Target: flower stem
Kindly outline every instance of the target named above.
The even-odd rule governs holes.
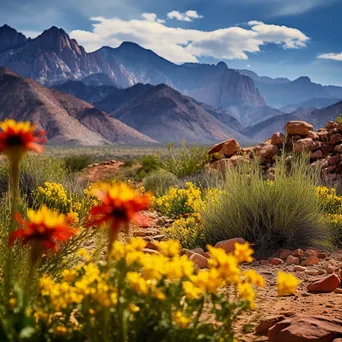
[[[9,176],[10,188],[9,186],[10,191],[11,211],[11,222],[10,231],[14,230],[15,224],[15,217],[18,205],[19,195],[19,177],[20,173],[19,166],[20,162],[19,158],[11,158],[10,161],[10,172]]]

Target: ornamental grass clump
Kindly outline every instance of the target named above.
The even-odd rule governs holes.
[[[293,249],[311,247],[329,247],[331,235],[326,223],[319,198],[315,195],[318,178],[318,171],[309,167],[305,156],[295,157],[290,168],[287,164],[283,154],[277,161],[275,168],[275,181],[265,181],[257,161],[244,165],[239,165],[235,168],[228,168],[222,193],[216,201],[208,204],[202,214],[204,227],[203,233],[207,241],[211,243],[237,237],[241,237],[255,245],[257,256],[266,256],[281,248]]]

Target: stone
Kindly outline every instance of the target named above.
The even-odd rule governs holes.
[[[316,159],[320,159],[324,157],[324,155],[321,149],[319,149],[315,151],[311,154],[311,159],[316,160]]]
[[[292,255],[292,251],[284,249],[281,249],[279,252],[279,258],[283,260],[286,260],[288,256]]]
[[[327,273],[329,274],[333,274],[335,271],[335,267],[332,265],[328,265],[326,268]]]
[[[262,265],[269,265],[270,264],[269,260],[261,260],[260,263]]]
[[[336,167],[336,173],[342,173],[342,160]]]
[[[342,336],[342,320],[329,317],[319,316],[308,316],[296,315],[279,322],[269,328],[268,336],[269,342],[308,342],[312,341],[323,342],[332,342],[334,339]]]
[[[340,162],[340,158],[338,154],[336,157],[336,155],[334,156],[327,156],[326,160],[329,162],[329,165],[336,165]]]
[[[307,137],[308,138],[310,138],[314,140],[319,140],[320,137],[319,136],[317,132],[309,131]]]
[[[279,258],[270,258],[269,261],[270,264],[273,265],[279,265],[283,263],[283,262],[284,261]]]
[[[286,263],[289,265],[299,265],[300,261],[299,258],[291,255],[289,255],[286,260]]]
[[[233,156],[228,159],[230,165],[235,166],[240,163],[243,162],[249,162],[248,158],[244,157],[240,155],[235,155]]]
[[[301,266],[310,266],[315,265],[319,263],[319,260],[317,256],[309,256],[305,258],[304,259],[301,264],[303,265]]]
[[[145,248],[153,250],[157,250],[158,248],[156,244],[152,242],[148,241],[145,247]]]
[[[339,288],[336,288],[334,292],[337,294],[342,294],[342,288],[341,287],[337,287]]]
[[[230,157],[239,152],[241,148],[239,144],[236,140],[232,138],[215,145],[208,151],[209,155],[213,154],[218,153],[224,156],[225,157]]]
[[[247,242],[242,238],[232,238],[232,239],[221,241],[217,243],[216,243],[215,247],[218,248],[220,248],[224,250],[228,253],[230,253],[234,252],[236,243],[243,244]]]
[[[334,151],[336,151],[338,153],[342,153],[342,144],[338,145],[334,147]]]
[[[216,170],[221,172],[225,172],[232,164],[229,161],[229,159],[221,159],[216,161],[210,165],[210,169]]]
[[[341,143],[342,141],[342,134],[338,133],[333,133],[335,134],[330,135],[330,139],[329,141],[331,145],[336,145]]]
[[[316,256],[320,259],[326,259],[327,258],[327,254],[322,252],[321,252]]]
[[[204,252],[204,249],[202,248],[196,248],[189,250],[194,253],[201,254],[201,256]]]
[[[276,156],[279,150],[280,149],[276,146],[268,143],[262,143],[258,145],[257,152],[258,156],[263,158],[266,159],[271,159],[275,156]]]
[[[208,252],[205,252],[202,254],[205,258],[210,259],[211,256],[210,255]]]
[[[297,265],[295,265],[293,269],[293,271],[298,272],[303,272],[307,269],[305,267]]]
[[[208,259],[201,255],[197,253],[195,253],[190,256],[189,260],[193,261],[200,269],[208,268]]]
[[[332,292],[337,288],[340,286],[341,282],[339,277],[335,274],[330,275],[322,278],[311,283],[307,285],[307,292],[324,293],[328,293]]]
[[[286,133],[289,135],[297,135],[304,136],[306,137],[310,131],[313,131],[313,126],[310,124],[304,121],[291,121],[287,123],[285,127]]]
[[[153,236],[153,240],[157,241],[161,241],[165,239],[166,236],[164,234],[161,234]]]
[[[292,255],[296,257],[303,257],[304,253],[305,252],[301,249],[295,249],[297,250],[293,251]]]
[[[327,129],[337,128],[338,126],[338,124],[337,123],[333,121],[329,121],[326,126],[326,130]]]
[[[277,323],[285,319],[285,316],[281,315],[271,315],[273,316],[268,316],[260,321],[258,325],[256,326],[255,331],[257,335],[262,335],[267,336],[269,328],[270,328]]]
[[[297,141],[294,146],[294,151],[298,153],[305,151],[313,151],[316,147],[316,143],[310,138],[305,138]]]
[[[278,145],[283,145],[285,141],[285,138],[284,134],[280,132],[277,132],[273,134],[271,138],[271,144],[273,145],[280,146]]]
[[[145,253],[150,254],[160,254],[159,252],[153,249],[147,248],[143,248],[143,250],[141,250]]]
[[[308,249],[304,252],[303,256],[305,257],[312,256],[318,256],[318,255],[320,252],[313,249]]]

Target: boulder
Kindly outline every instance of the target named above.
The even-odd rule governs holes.
[[[208,259],[205,257],[197,253],[195,253],[190,256],[189,260],[193,261],[200,269],[208,268]]]
[[[283,263],[283,260],[279,258],[270,258],[269,261],[270,264],[273,265],[279,265]]]
[[[294,150],[295,152],[312,151],[317,147],[316,143],[310,138],[305,138],[297,141],[294,146]]]
[[[295,249],[297,250],[293,251],[292,255],[296,257],[303,257],[304,253],[304,252],[303,250],[299,248],[300,249]]]
[[[225,172],[228,168],[232,166],[232,165],[229,161],[229,159],[221,159],[216,161],[210,165],[210,169],[222,172]]]
[[[338,153],[342,153],[342,144],[338,145],[334,147],[334,151],[336,151]]]
[[[240,151],[240,146],[238,142],[234,139],[232,138],[215,145],[208,151],[209,155],[216,153],[218,153],[224,156],[225,157],[230,157]]]
[[[319,140],[319,136],[317,132],[309,131],[307,136],[308,138],[312,138],[314,140]]]
[[[334,339],[342,337],[342,320],[330,318],[331,317],[315,316],[305,316],[297,315],[281,321],[271,327],[268,332],[268,336],[269,342],[308,342],[312,341],[321,342],[333,342]]]
[[[311,159],[315,159],[314,160],[323,158],[324,156],[324,155],[321,149],[319,149],[315,151],[311,154]]]
[[[327,129],[337,128],[339,126],[336,122],[332,121],[329,121],[326,126],[326,130]]]
[[[299,258],[291,255],[289,255],[286,260],[286,263],[289,265],[299,265],[300,261]]]
[[[289,135],[298,135],[306,137],[310,131],[313,131],[313,125],[310,124],[304,121],[291,121],[287,123],[285,127],[286,133]]]
[[[276,156],[279,150],[280,149],[276,146],[268,143],[260,143],[257,148],[257,152],[258,156],[263,158],[266,159],[271,159],[275,156]]]
[[[285,141],[285,138],[284,134],[280,132],[277,132],[273,134],[271,138],[271,144],[273,145],[280,146],[278,145],[283,145]]]
[[[342,134],[338,133],[333,133],[335,134],[330,135],[330,144],[332,145],[336,145],[341,143],[342,141]]]
[[[285,319],[285,316],[281,315],[274,315],[272,316],[268,316],[261,320],[257,326],[256,325],[255,331],[257,335],[263,335],[267,336],[269,328],[270,328],[277,323]]]
[[[285,249],[281,249],[279,252],[279,258],[283,260],[286,260],[288,256],[292,255],[292,251]]]
[[[317,256],[312,255],[307,257],[302,261],[302,265],[305,266],[310,266],[315,265],[319,263],[319,260]]]
[[[339,155],[335,155],[333,156],[327,156],[327,158],[326,158],[329,163],[329,165],[335,165],[339,164],[340,160],[340,159]]]
[[[215,244],[216,249],[217,248],[220,248],[224,250],[228,253],[233,253],[235,249],[235,245],[236,243],[243,244],[247,242],[242,238],[233,238],[227,240],[221,241]]]
[[[313,282],[307,285],[307,288],[308,292],[323,293],[328,293],[332,292],[337,288],[340,286],[341,282],[339,277],[335,274],[331,274],[331,275],[324,277]]]

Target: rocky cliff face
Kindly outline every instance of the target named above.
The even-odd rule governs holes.
[[[14,29],[8,26],[9,25],[5,25],[1,27],[0,28],[0,52],[2,52],[19,46],[27,41],[27,38],[22,34],[18,32]]]

